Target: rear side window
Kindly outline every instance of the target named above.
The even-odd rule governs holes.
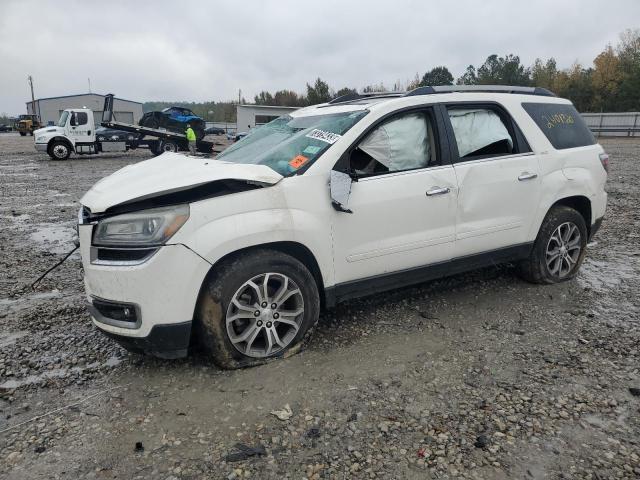
[[[555,149],[559,150],[584,146],[596,144],[596,140],[584,121],[573,105],[544,103],[523,103],[522,106],[542,131]]]
[[[490,108],[449,107],[448,112],[455,137],[460,161],[507,155],[517,153],[515,147],[516,143],[503,118],[494,110]]]

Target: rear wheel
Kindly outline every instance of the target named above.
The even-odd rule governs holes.
[[[318,320],[320,303],[317,285],[311,273],[299,260],[280,252],[271,250],[256,250],[216,267],[201,294],[196,321],[200,342],[204,349],[219,366],[230,369],[258,365],[271,359],[286,356],[297,352],[311,336],[311,332]]]
[[[26,132],[23,132],[21,131],[19,132],[20,136],[26,136]]]
[[[163,142],[160,148],[160,153],[167,152],[177,152],[179,149],[177,144],[173,141],[168,140]]]
[[[68,159],[71,153],[71,149],[69,145],[65,142],[59,141],[55,141],[49,148],[49,154],[52,159],[57,160],[64,160]]]
[[[586,246],[588,233],[585,221],[581,214],[572,208],[564,206],[555,206],[547,214],[541,227],[529,258],[521,264],[522,277],[531,282],[551,284],[575,278],[586,253]]]

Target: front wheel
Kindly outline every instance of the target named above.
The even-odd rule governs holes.
[[[19,132],[20,136],[26,136],[26,132],[23,132],[21,131]]]
[[[528,260],[522,261],[521,268],[522,277],[533,283],[553,284],[571,279],[575,277],[585,257],[588,233],[585,221],[582,215],[572,208],[565,206],[554,206],[547,214],[543,222]]]
[[[230,369],[258,365],[272,359],[297,353],[308,339],[319,318],[320,301],[317,285],[312,274],[300,261],[286,254],[272,250],[256,250],[224,263],[216,268],[208,280],[200,296],[198,310],[195,320],[200,342],[207,354],[221,367]]]
[[[52,159],[57,160],[64,160],[68,159],[71,153],[71,149],[67,143],[60,141],[55,141],[49,148],[49,154]]]

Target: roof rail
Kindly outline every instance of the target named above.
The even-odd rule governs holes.
[[[382,97],[395,97],[404,96],[406,92],[382,92],[362,93],[358,93],[352,92],[331,100],[326,103],[331,104],[343,103],[360,99]]]
[[[556,96],[554,93],[544,88],[536,87],[498,85],[450,85],[445,86],[427,86],[419,87],[406,93],[405,96],[411,96],[443,93],[464,92],[473,92],[523,94],[543,96]]]

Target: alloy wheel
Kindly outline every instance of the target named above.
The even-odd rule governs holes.
[[[555,229],[548,242],[545,256],[547,268],[551,275],[558,278],[565,278],[573,269],[579,259],[582,247],[580,230],[573,222],[564,222]]]
[[[234,294],[227,310],[226,325],[228,338],[237,350],[245,355],[256,358],[264,358],[272,356],[288,347],[296,336],[301,326],[304,314],[304,302],[301,290],[293,280],[284,274],[271,272],[258,275],[245,282]]]

